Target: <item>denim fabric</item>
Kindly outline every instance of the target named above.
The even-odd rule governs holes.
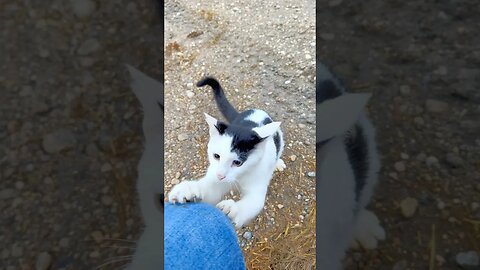
[[[165,270],[199,270],[203,269],[216,270],[242,270],[246,269],[242,252],[238,243],[237,237],[229,218],[213,206],[203,203],[196,203],[176,204],[166,203],[164,215],[164,262]]]

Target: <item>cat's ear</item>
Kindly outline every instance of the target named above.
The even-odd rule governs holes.
[[[272,135],[276,132],[277,132],[280,126],[281,122],[272,122],[263,126],[254,128],[252,130],[256,133],[257,133],[260,138],[265,138]]]
[[[342,134],[352,127],[355,122],[357,121],[360,114],[366,105],[371,95],[370,93],[356,93],[352,94],[345,94],[336,98],[324,101],[316,106],[316,113],[317,117],[316,124],[316,142],[320,142]]]
[[[227,125],[226,124],[219,121],[215,118],[206,113],[204,113],[207,124],[208,122],[209,128],[209,132],[210,136],[222,135],[227,127]]]

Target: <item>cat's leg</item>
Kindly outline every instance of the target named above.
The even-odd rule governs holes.
[[[385,240],[386,235],[384,230],[380,224],[379,220],[376,215],[372,212],[364,208],[358,214],[355,225],[353,231],[353,240],[351,244],[351,248],[359,248],[358,244],[367,249],[375,249],[379,240]]]
[[[230,199],[224,200],[217,204],[217,208],[218,208],[228,216],[234,224],[237,229],[242,227],[257,216],[263,208],[265,202],[266,190],[258,191],[242,194],[242,198],[238,201],[235,201]]]
[[[230,190],[231,186],[226,183],[219,182],[218,180],[207,176],[198,180],[184,181],[174,186],[170,192],[167,199],[171,202],[175,202],[184,203],[188,200],[189,201],[197,200],[211,204],[216,205],[221,199],[224,194]]]

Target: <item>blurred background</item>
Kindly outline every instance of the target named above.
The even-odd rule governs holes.
[[[387,240],[380,243],[378,249],[373,251],[351,251],[347,259],[347,269],[479,269],[478,255],[480,251],[480,117],[480,68],[480,42],[478,34],[480,4],[474,1],[350,1],[333,0],[317,2],[317,56],[334,70],[354,92],[372,92],[373,96],[369,102],[369,114],[377,129],[377,135],[383,166],[376,192],[370,208],[377,214],[387,233]]]

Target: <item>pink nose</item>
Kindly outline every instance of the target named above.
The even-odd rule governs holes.
[[[224,175],[218,174],[217,173],[217,178],[220,180],[222,180],[226,177]]]

